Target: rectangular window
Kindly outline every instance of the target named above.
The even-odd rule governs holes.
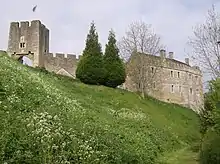
[[[20,38],[20,42],[24,42],[24,36],[21,36]]]
[[[171,91],[173,94],[174,90],[174,85],[171,85]]]
[[[154,73],[154,67],[151,67],[151,72]]]
[[[178,78],[180,78],[180,72],[178,72]]]
[[[153,86],[154,90],[156,87],[156,83],[154,81]]]
[[[171,77],[173,77],[173,71],[171,71]]]
[[[189,79],[191,79],[191,74],[189,74]]]
[[[192,94],[192,88],[190,88],[190,94]]]
[[[20,43],[20,48],[25,48],[25,43]]]

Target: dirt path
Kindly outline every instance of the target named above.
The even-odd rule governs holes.
[[[199,164],[198,159],[198,153],[196,152],[194,152],[188,147],[181,149],[177,151],[169,153],[170,154],[164,154],[164,156],[158,159],[157,164]]]

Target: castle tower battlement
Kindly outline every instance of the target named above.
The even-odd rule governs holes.
[[[9,35],[7,52],[10,56],[15,55],[21,55],[19,56],[25,55],[30,58],[33,62],[33,67],[40,66],[38,67],[43,67],[44,61],[43,57],[44,53],[48,53],[49,51],[49,31],[46,27],[46,26],[41,23],[41,21],[37,20],[30,21],[32,22],[27,21],[15,22],[11,22],[9,31]],[[33,53],[30,56],[29,53]]]

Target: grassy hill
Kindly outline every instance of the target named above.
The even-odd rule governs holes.
[[[157,161],[161,163],[169,163],[170,159],[174,157],[175,152],[191,146],[199,141],[199,127],[197,115],[189,109],[183,108],[176,105],[167,104],[150,98],[146,99],[142,99],[136,94],[128,92],[123,90],[107,88],[102,86],[89,86],[65,77],[60,76],[24,66],[2,54],[0,56],[0,163],[38,163],[40,164],[61,163],[142,163],[151,164]]]

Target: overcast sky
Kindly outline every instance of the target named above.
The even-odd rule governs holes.
[[[91,21],[94,20],[96,24],[100,41],[104,47],[107,40],[108,32],[112,27],[116,33],[118,39],[123,36],[126,29],[131,22],[137,20],[142,20],[152,25],[156,33],[162,37],[163,44],[167,47],[166,51],[173,51],[176,59],[183,60],[186,56],[185,51],[187,39],[192,33],[192,26],[204,21],[208,10],[214,3],[219,10],[220,2],[215,0],[117,0],[53,0],[0,0],[2,6],[0,12],[1,17],[0,18],[0,34],[1,38],[0,43],[0,49],[7,49],[8,31],[10,22],[15,21],[39,19],[50,29],[50,52],[55,52],[72,53],[77,54],[81,53],[85,45],[85,41]],[[32,8],[36,5],[38,5],[35,13],[32,12]]]

